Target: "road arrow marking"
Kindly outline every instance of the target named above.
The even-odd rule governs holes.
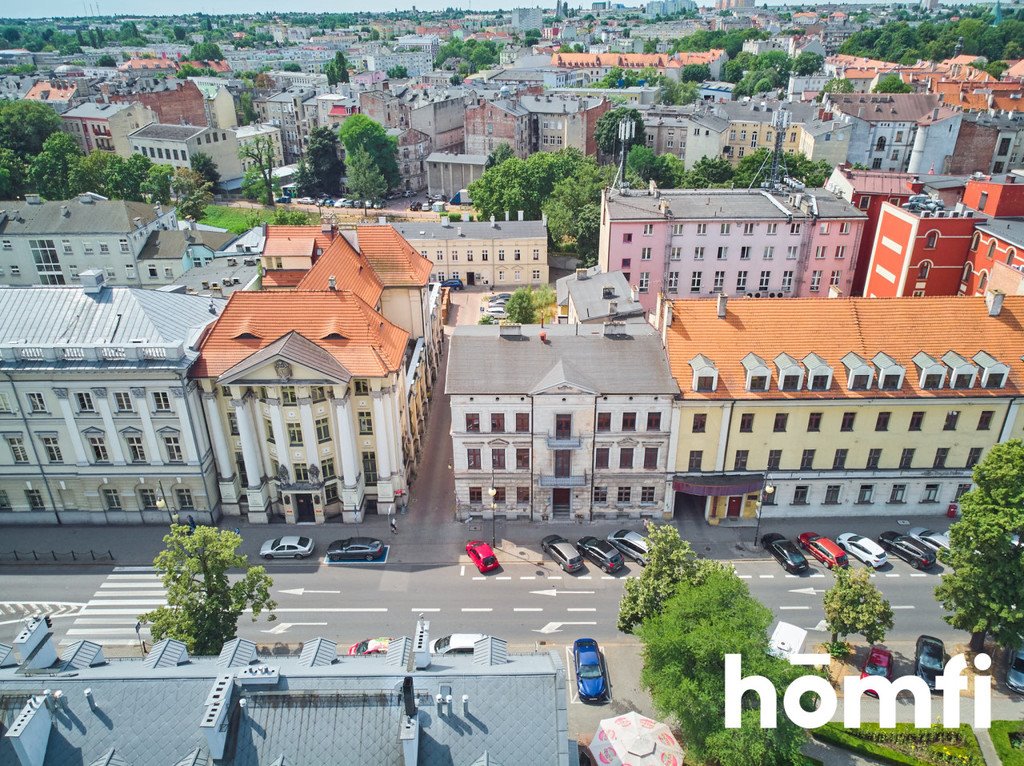
[[[821,620],[815,627],[808,629],[811,630],[825,632],[827,631],[827,623],[825,620]]]
[[[596,622],[550,622],[540,629],[534,629],[533,632],[548,634],[559,632],[561,632],[561,627],[570,625],[577,626],[593,626],[597,624]]]
[[[268,630],[263,630],[260,632],[277,635],[285,633],[291,628],[297,626],[326,626],[327,622],[311,622],[307,623],[280,623],[273,628]]]
[[[792,589],[788,592],[799,593],[809,595],[814,595],[818,593],[824,593],[827,591],[823,589],[816,589],[812,587],[805,587],[807,588]]]
[[[550,596],[554,597],[558,595],[581,594],[593,594],[596,592],[589,590],[557,590],[553,588],[551,589],[536,591],[532,591],[529,593],[536,595]]]
[[[279,593],[291,595],[301,596],[305,594],[340,594],[341,590],[311,590],[303,588],[297,588],[295,589],[290,589],[280,590]]]

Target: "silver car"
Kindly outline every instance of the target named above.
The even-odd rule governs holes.
[[[875,541],[857,534],[848,532],[837,536],[836,541],[839,547],[865,564],[876,569],[889,561],[885,552]]]
[[[649,550],[649,542],[647,538],[635,531],[623,529],[609,534],[606,539],[626,557],[636,562],[642,566],[646,566]]]
[[[289,558],[302,559],[310,555],[315,547],[313,542],[309,537],[288,536],[265,541],[260,550],[260,556],[265,559],[270,560],[277,558]]]
[[[1024,643],[1015,650],[1009,658],[1006,679],[1006,684],[1008,688],[1020,694],[1024,694]]]
[[[943,549],[949,549],[950,543],[948,532],[936,532],[927,528],[921,527],[913,527],[907,532],[907,535],[925,545],[932,550],[937,552]]]

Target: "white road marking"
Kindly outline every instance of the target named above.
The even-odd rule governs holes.
[[[789,578],[795,579],[799,576],[792,574],[785,574],[784,577]]]
[[[497,576],[492,579],[499,580],[510,580],[513,578],[510,576]]]
[[[788,611],[799,610],[809,610],[811,606],[780,606],[779,609]]]
[[[139,608],[129,609],[89,609],[83,608],[80,612],[81,615],[95,616],[108,615],[106,616],[121,615],[137,615],[148,610]],[[282,611],[278,609],[277,611]]]
[[[99,586],[101,590],[106,589],[147,589],[163,587],[161,581],[157,579],[156,580],[138,581],[122,581],[118,580],[114,581],[106,581]]]
[[[738,575],[739,579],[752,579],[752,575]]]
[[[533,580],[537,579],[536,576],[520,576],[519,579],[522,580]]]
[[[885,577],[890,578],[896,578],[900,577],[900,573],[887,573],[886,575],[885,573]]]
[[[531,607],[527,608],[513,608],[513,612],[542,612],[544,608],[536,607]]]
[[[91,607],[122,606],[140,606],[149,607],[166,605],[166,599],[161,598],[159,599],[131,599],[109,600],[92,600],[86,603],[85,610]]]
[[[462,608],[461,611],[464,612],[492,612],[494,608]]]
[[[277,614],[286,613],[320,613],[324,612],[331,613],[386,613],[389,609],[385,607],[344,608],[340,607],[329,608],[313,607],[308,607],[306,608],[278,608],[273,611]],[[247,609],[244,613],[251,613],[251,609]]]
[[[763,574],[758,576],[760,580],[761,579],[774,579],[775,575],[773,574]]]
[[[151,566],[118,566],[113,569],[113,573],[130,572],[147,572],[152,573],[157,571],[155,567]]]
[[[588,580],[592,579],[592,576],[588,575],[583,575],[585,576],[580,576],[575,579],[582,580]]]
[[[132,628],[105,628],[101,630],[87,629],[69,629],[66,635],[86,635],[90,636],[105,635],[134,635],[136,631]]]
[[[595,608],[567,608],[567,612],[595,612],[598,610]]]
[[[74,624],[106,624],[110,625],[125,624],[134,625],[137,621],[137,617],[113,617],[91,618],[79,617]]]
[[[605,575],[600,579],[607,580],[614,580],[619,579],[614,576],[610,575]]]
[[[909,576],[915,578],[921,578],[928,577],[928,574],[922,573],[913,573]]]
[[[105,591],[95,594],[96,598],[101,599],[134,598],[153,598],[162,599],[166,594],[165,590],[142,591]]]
[[[466,569],[465,565],[462,565],[460,568],[460,576],[464,576],[465,574],[465,569]]]
[[[548,581],[549,580],[560,580],[564,578],[561,576],[547,576]]]
[[[902,610],[915,609],[915,605],[892,605],[890,609],[897,610]]]
[[[434,613],[442,611],[440,608],[424,608],[411,608],[410,611],[413,612],[430,612]]]
[[[472,579],[475,581],[482,581],[487,579],[486,577],[482,576],[474,576]]]

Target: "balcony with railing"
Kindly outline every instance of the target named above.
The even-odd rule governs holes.
[[[541,487],[550,488],[562,488],[587,486],[589,481],[587,473],[585,472],[581,474],[555,475],[543,474],[539,475],[539,482]]]
[[[573,435],[570,430],[557,430],[553,433],[549,432],[547,436],[547,445],[549,449],[579,449],[582,445],[582,438],[577,435]]]

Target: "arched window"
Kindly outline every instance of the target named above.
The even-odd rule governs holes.
[[[1013,265],[1014,261],[1016,257],[1016,252],[1014,248],[1010,248],[1007,252],[1006,258],[1005,262],[1009,265]]]
[[[993,238],[989,243],[987,254],[987,258],[992,259],[996,248],[996,242]]]
[[[981,232],[975,232],[972,238],[971,247],[971,251],[977,251],[980,243],[981,237]]]
[[[961,281],[966,282],[970,277],[972,273],[972,267],[970,263],[966,263],[963,270]]]
[[[930,261],[922,261],[919,266],[917,279],[922,280],[927,279],[929,275],[932,264]]]
[[[886,140],[884,136],[882,136],[877,139],[876,146],[876,151],[884,151],[886,147]]]
[[[983,292],[987,286],[988,274],[986,271],[982,271],[979,276],[978,291]]]
[[[932,231],[928,233],[926,240],[926,249],[934,249],[937,245],[939,235],[937,231]]]

